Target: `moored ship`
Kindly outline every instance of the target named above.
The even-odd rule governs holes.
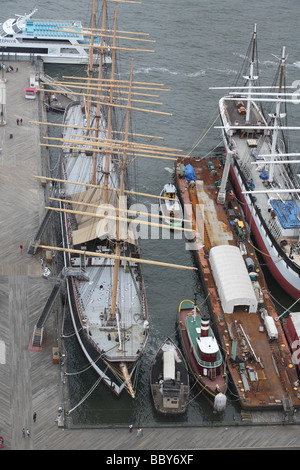
[[[234,393],[243,409],[254,410],[282,409],[290,413],[300,406],[300,385],[285,336],[270,295],[252,243],[247,231],[242,211],[234,194],[228,186],[227,176],[229,171],[228,159],[223,172],[223,166],[217,158],[213,158],[209,161],[191,158],[189,162],[195,170],[195,180],[189,183],[182,175],[179,159],[176,171],[179,194],[183,203],[192,207],[192,221],[198,232],[198,240],[188,242],[194,244],[191,248],[195,256],[211,314],[211,322],[215,326],[217,338],[220,342],[230,377],[230,391]]]
[[[186,411],[189,397],[190,386],[189,381],[189,372],[183,355],[175,343],[171,338],[167,338],[160,347],[151,366],[150,381],[151,391],[155,409],[162,414],[170,414],[175,415],[184,413]]]
[[[243,202],[243,209],[257,245],[273,277],[290,296],[296,300],[300,298],[300,201],[299,176],[296,170],[300,153],[290,152],[287,133],[298,131],[299,127],[287,126],[288,103],[296,102],[293,95],[285,85],[286,51],[283,47],[279,63],[276,86],[258,86],[257,51],[257,34],[255,26],[251,42],[251,51],[249,72],[242,72],[245,82],[229,88],[228,94],[220,100],[219,105],[225,149],[231,164],[230,175],[239,200]]]
[[[214,406],[216,397],[222,395],[224,403],[223,412],[226,406],[226,399],[225,394],[227,390],[227,374],[222,354],[219,345],[211,327],[209,314],[206,312],[201,313],[195,302],[188,300],[184,300],[179,305],[177,317],[177,324],[179,336],[182,348],[191,373],[198,388],[208,401]]]
[[[87,77],[68,77],[68,85],[81,90],[81,100],[70,103],[64,113],[62,137],[48,138],[47,146],[59,148],[61,153],[59,178],[45,178],[55,182],[56,194],[50,198],[53,206],[45,208],[60,213],[62,247],[39,247],[62,252],[64,265],[62,274],[65,279],[69,311],[78,342],[91,367],[97,372],[100,381],[106,385],[118,396],[125,390],[134,398],[136,392],[138,367],[149,338],[149,321],[145,287],[141,265],[145,263],[176,267],[172,264],[141,259],[138,232],[134,229],[142,221],[132,218],[138,211],[131,210],[129,202],[132,192],[128,188],[130,166],[140,154],[160,152],[162,147],[134,141],[135,133],[129,132],[132,111],[146,111],[132,104],[140,101],[143,91],[149,87],[149,83],[133,82],[133,65],[132,61],[128,80],[120,80],[115,67],[117,46],[112,45],[112,67],[102,67],[102,55],[106,49],[100,50],[99,64],[94,72],[91,53],[91,60]],[[107,25],[107,1],[103,0],[103,30],[111,31]],[[115,6],[113,36],[117,36],[117,2]],[[121,50],[139,51],[139,49],[121,48]],[[159,90],[165,89],[159,84],[153,84]],[[195,269],[176,265],[178,269]],[[137,97],[133,92],[137,87]],[[123,38],[127,32],[122,31]],[[136,182],[130,180],[131,186]]]
[[[165,184],[160,194],[159,203],[159,207],[160,213],[164,222],[165,223],[170,225],[170,227],[181,227],[183,219],[183,211],[180,202],[176,193],[176,188],[173,184],[169,183]]]
[[[83,28],[81,21],[46,20],[33,18],[38,9],[34,9],[28,14],[18,15],[3,22],[0,26],[0,52],[3,59],[16,56],[23,59],[37,57],[41,58],[44,63],[69,64],[88,64],[90,55],[89,42],[90,38],[88,30]],[[103,56],[103,62],[111,64],[111,57],[108,46]],[[99,36],[95,38],[99,46],[101,42],[101,37]]]

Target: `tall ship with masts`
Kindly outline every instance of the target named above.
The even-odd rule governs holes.
[[[108,22],[107,1],[103,0],[102,28],[93,27],[91,31],[103,35],[103,44],[94,44],[91,33],[90,53],[93,58],[93,49],[97,48],[101,53],[95,77],[91,64],[86,78],[66,77],[68,87],[81,89],[81,99],[67,106],[64,117],[62,138],[48,139],[48,145],[61,148],[61,176],[55,180],[59,188],[59,196],[51,198],[53,209],[61,213],[62,247],[46,247],[55,250],[62,251],[69,309],[77,339],[87,359],[102,381],[118,396],[124,389],[135,398],[138,366],[149,337],[149,322],[146,295],[141,264],[146,263],[189,269],[193,268],[141,259],[138,236],[135,229],[137,220],[132,218],[137,212],[129,209],[128,201],[132,192],[128,188],[128,166],[139,156],[147,157],[162,152],[162,148],[143,143],[132,142],[138,136],[130,131],[130,119],[133,111],[147,111],[136,104],[145,101],[147,88],[162,90],[162,85],[133,82],[133,60],[128,80],[119,80],[116,68],[117,40],[121,37],[130,40],[129,33],[117,31],[117,12],[118,2],[114,2],[113,28],[109,29]],[[102,55],[108,46],[104,45],[104,39],[111,42],[112,64],[107,68],[103,67]],[[140,51],[141,49],[122,47],[122,51]],[[117,117],[124,127],[117,127]]]
[[[226,152],[231,164],[230,175],[254,237],[259,251],[274,278],[290,296],[296,300],[300,298],[300,200],[299,177],[296,170],[300,153],[290,153],[287,131],[294,132],[300,129],[299,127],[291,127],[287,125],[287,104],[295,101],[291,87],[285,87],[285,74],[286,52],[283,46],[274,85],[260,86],[258,81],[257,54],[257,31],[255,26],[250,45],[249,68],[247,73],[240,72],[245,82],[228,88],[228,94],[220,100],[219,105],[223,137]]]

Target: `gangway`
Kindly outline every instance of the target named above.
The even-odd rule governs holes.
[[[50,295],[47,301],[43,311],[36,325],[35,325],[32,337],[32,347],[41,347],[43,340],[44,331],[44,327],[45,325],[54,303],[55,302],[60,290],[61,285],[58,281],[54,286]]]
[[[70,101],[77,101],[78,97],[76,95],[72,94],[72,92],[68,87],[59,85],[55,80],[55,79],[51,77],[43,72],[41,72],[40,75],[40,81],[52,88],[52,89],[64,94]]]
[[[53,210],[49,209],[48,209],[41,224],[35,237],[34,240],[31,240],[28,248],[27,253],[30,255],[35,255],[38,247],[40,243],[42,237],[47,227],[52,214],[53,214]]]

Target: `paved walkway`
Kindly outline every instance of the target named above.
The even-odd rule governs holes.
[[[44,191],[41,184],[31,176],[41,173],[40,132],[38,126],[32,125],[29,121],[39,119],[38,100],[25,99],[24,89],[28,87],[30,74],[35,72],[35,67],[28,63],[12,63],[14,71],[4,74],[6,94],[6,103],[3,110],[6,124],[0,126],[0,145],[1,149],[0,162],[0,285],[1,300],[0,305],[0,342],[1,346],[0,379],[0,433],[5,439],[6,446],[13,449],[22,448],[21,429],[30,425],[33,409],[43,390],[43,375],[40,362],[41,356],[28,348],[34,325],[38,319],[51,289],[51,281],[47,283],[42,277],[42,270],[39,256],[32,258],[27,256],[27,248],[41,221],[44,213]],[[44,399],[51,393],[51,389],[46,389]],[[47,356],[47,361],[51,362],[51,357]],[[55,390],[57,401],[57,386]],[[15,71],[17,65],[19,72]],[[51,343],[51,330],[49,339]],[[57,374],[55,380],[57,384]]]
[[[138,435],[136,428],[130,433],[128,428],[110,429],[94,429],[90,430],[74,429],[70,430],[60,429],[55,425],[43,422],[38,418],[36,423],[31,428],[31,437],[23,439],[14,450],[21,449],[48,450],[106,450],[105,455],[110,455],[114,452],[119,455],[126,451],[135,451],[132,455],[138,454],[143,451],[151,451],[155,454],[161,451],[186,454],[188,451],[234,449],[252,450],[259,449],[300,449],[300,426],[289,425],[285,426],[248,426],[208,428],[199,427],[189,428],[143,428],[143,436]]]

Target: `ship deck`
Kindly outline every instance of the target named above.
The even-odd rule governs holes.
[[[222,177],[223,167],[217,158],[212,159],[214,166],[213,172],[206,160],[190,159],[189,163],[193,165],[196,175],[196,183],[190,187],[187,181],[179,176],[179,166],[177,166],[177,180],[182,200],[186,204],[192,203],[194,215],[198,204],[202,204],[204,208],[204,232],[203,248],[199,246],[195,252],[197,262],[201,271],[200,277],[206,290],[209,295],[211,311],[217,328],[218,336],[225,354],[230,374],[243,409],[275,409],[283,406],[287,399],[296,408],[300,406],[300,386],[296,370],[292,362],[290,351],[280,323],[275,321],[279,339],[270,343],[263,320],[258,313],[247,313],[245,306],[236,307],[232,313],[224,314],[208,257],[211,248],[220,245],[230,245],[237,246],[237,235],[247,253],[243,258],[250,257],[254,261],[255,269],[263,298],[263,304],[269,315],[276,319],[277,313],[269,295],[267,286],[257,259],[253,245],[247,233],[241,210],[232,192],[227,194],[226,204],[217,204],[218,185]],[[244,332],[237,334],[234,329],[235,325],[242,325]],[[200,232],[200,227],[196,225],[196,220],[193,215],[193,225]],[[242,343],[238,340],[241,335]]]
[[[120,326],[122,333],[122,343],[123,347],[119,350],[119,330],[116,323],[110,326],[106,324],[110,311],[113,274],[114,268],[112,264],[101,261],[98,265],[87,267],[86,272],[90,280],[77,281],[77,287],[83,310],[83,315],[86,319],[87,324],[90,337],[98,347],[106,352],[106,358],[116,361],[124,358],[128,360],[136,359],[136,354],[139,349],[143,347],[145,341],[142,302],[137,289],[137,286],[128,267],[123,265],[119,267],[118,290],[118,307],[117,311],[120,316]]]
[[[34,19],[30,19],[25,22],[24,29],[18,30],[17,32],[14,30],[15,37],[20,38],[34,39],[35,38],[43,38],[60,39],[71,38],[82,39],[83,35],[80,30],[78,32],[74,31],[74,28],[82,28],[81,22],[77,21],[68,21],[68,22],[48,20]],[[10,19],[3,23],[3,28],[11,33],[12,29],[11,25],[15,19]]]
[[[236,100],[225,101],[226,111],[227,118],[230,125],[235,125],[239,126],[246,125],[246,112],[247,102],[243,102],[242,98],[236,98]],[[249,122],[250,126],[256,125],[261,118],[259,114],[255,108],[251,107],[250,111]]]
[[[121,361],[134,363],[144,348],[147,338],[146,323],[147,315],[144,289],[140,277],[140,271],[134,262],[108,260],[97,256],[101,251],[104,256],[114,255],[114,249],[108,240],[117,236],[116,220],[94,217],[103,213],[104,190],[97,188],[85,188],[85,184],[91,185],[92,178],[94,154],[96,154],[95,179],[99,187],[104,184],[104,172],[106,172],[106,157],[105,152],[88,150],[91,136],[84,127],[85,117],[80,102],[75,102],[68,107],[65,114],[63,136],[67,141],[62,157],[65,177],[70,183],[64,183],[64,190],[70,203],[65,205],[74,212],[69,216],[67,227],[73,246],[89,252],[87,256],[73,256],[71,260],[72,268],[84,270],[85,278],[76,281],[76,296],[78,300],[80,320],[83,324],[89,338],[98,351],[104,354],[105,359],[116,364]],[[109,217],[116,215],[114,208],[119,204],[116,192],[108,191],[105,210]],[[114,263],[119,263],[115,312],[111,312],[111,302],[113,293],[114,271]],[[109,158],[109,178],[108,187],[118,187],[118,178],[114,164]],[[119,229],[120,237],[125,241],[130,241],[130,231],[126,223],[121,223]],[[122,254],[134,255],[130,248],[134,246],[129,243],[127,248],[121,249]],[[68,149],[68,139],[80,145],[75,149]],[[100,128],[105,130],[106,124],[103,115],[100,115]],[[92,106],[91,123],[95,118],[96,106]],[[101,130],[99,137],[104,137],[105,133]],[[72,125],[81,127],[73,129]]]
[[[264,178],[262,172],[265,171],[269,175],[270,166],[262,159],[257,160],[254,152],[258,152],[261,155],[271,155],[271,146],[270,139],[263,137],[263,131],[260,132],[252,130],[247,131],[247,125],[245,122],[245,114],[240,115],[235,101],[226,101],[226,97],[224,100],[224,107],[226,116],[230,125],[234,125],[243,126],[245,123],[245,129],[233,131],[232,141],[234,150],[236,151],[238,163],[248,180],[249,188],[252,187],[253,191],[265,191],[262,193],[255,193],[256,203],[264,219],[275,237],[280,243],[284,238],[287,242],[283,248],[288,256],[292,253],[294,263],[300,267],[300,251],[298,246],[300,223],[298,215],[300,208],[300,200],[299,195],[295,194],[270,192],[267,191],[285,189],[289,184],[292,189],[294,183],[291,183],[289,174],[284,167],[284,165],[273,164],[274,172],[274,178],[272,183],[269,182],[268,178]],[[250,116],[250,121],[248,125],[257,125],[259,118],[257,110],[252,105]],[[295,204],[293,209],[283,203],[286,201],[291,201]],[[269,157],[273,161],[275,157]],[[298,178],[295,174],[294,178]],[[272,200],[276,200],[275,204]]]
[[[157,352],[151,367],[150,382],[151,386],[152,396],[156,409],[162,413],[171,414],[177,414],[184,413],[186,409],[189,396],[189,375],[185,361],[180,351],[175,344],[173,345],[169,338],[167,339]],[[174,355],[174,376],[164,377],[164,351],[171,351]],[[166,367],[167,373],[171,371]]]
[[[174,351],[175,363],[175,378],[176,376],[176,371],[180,371],[180,382],[185,385],[189,385],[189,379],[187,370],[186,365],[184,361],[181,356],[181,352],[176,347],[172,348],[172,345],[168,344],[167,345],[163,344],[159,350],[152,364],[151,373],[151,379],[152,383],[158,382],[163,379],[163,367],[164,363],[163,358],[163,352],[169,350]]]
[[[187,331],[185,327],[186,319],[190,318],[193,313],[193,309],[189,308],[181,308],[178,314],[178,327],[182,342],[183,349],[186,361],[193,376],[197,384],[201,391],[204,391],[206,397],[212,404],[215,396],[218,392],[226,393],[227,387],[227,378],[225,370],[213,380],[201,374],[198,362],[193,354],[192,354],[189,340]]]
[[[82,28],[81,22],[66,22],[56,21],[30,20],[26,22],[26,29],[21,34],[26,37],[31,38],[36,37],[63,38],[70,38],[70,37],[79,39],[83,37],[82,33],[74,31],[74,28]]]

